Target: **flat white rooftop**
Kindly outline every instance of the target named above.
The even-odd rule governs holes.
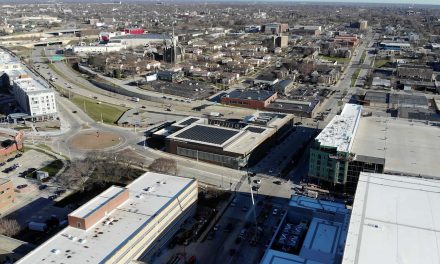
[[[257,128],[263,130],[262,132],[252,132],[252,130],[244,130],[245,132],[241,134],[241,136],[235,140],[229,143],[224,147],[224,151],[238,153],[243,155],[247,155],[251,152],[261,144],[268,138],[277,131],[273,128],[266,128],[261,127]],[[255,127],[253,126],[248,126],[243,129]]]
[[[440,178],[440,164],[439,160],[440,140],[440,128],[420,121],[415,121],[411,122],[406,119],[399,119],[380,117],[362,117],[353,143],[352,154],[381,158],[385,159],[384,173],[399,174]]]
[[[336,263],[337,255],[338,251],[342,252],[347,233],[347,229],[344,228],[345,223],[343,222],[331,221],[319,218],[313,218],[311,222],[302,246],[299,256],[311,260],[324,263]]]
[[[12,63],[19,63],[19,62],[16,58],[12,56],[8,53],[2,50],[0,50],[0,65]]]
[[[336,115],[330,122],[321,132],[315,139],[321,144],[321,146],[338,148],[337,149],[338,152],[350,152],[352,145],[353,139],[356,133],[362,111],[362,106],[354,104],[346,104],[343,109],[340,115]]]
[[[402,176],[368,173],[361,172],[358,184],[342,264],[359,264],[382,263],[393,264],[412,263],[435,264],[440,263],[440,248],[439,244],[440,234],[440,189],[440,181]]]
[[[324,263],[315,261],[307,260],[299,256],[279,251],[275,250],[268,250],[261,261],[260,264],[326,264]]]
[[[36,249],[17,262],[20,263],[62,263],[66,264],[89,263],[101,263],[128,240],[161,211],[182,191],[190,186],[195,180],[184,178],[148,172],[143,175],[126,187],[129,189],[129,199],[110,213],[108,217],[116,220],[109,225],[105,225],[100,221],[88,231],[68,226]],[[118,187],[114,187],[109,194],[113,194],[117,191]],[[97,205],[93,202],[92,204],[86,204],[86,207]],[[79,210],[79,214],[86,212]]]
[[[20,79],[14,80],[14,83],[27,93],[38,92],[46,92],[51,91],[51,90],[43,85],[39,82],[32,78],[24,78]]]
[[[397,46],[406,47],[410,47],[410,44],[409,43],[395,42],[382,42],[379,44],[389,46]]]

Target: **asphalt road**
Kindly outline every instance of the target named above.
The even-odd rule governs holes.
[[[68,143],[69,139],[85,127],[97,130],[114,132],[120,135],[124,138],[123,143],[111,150],[114,152],[129,147],[145,158],[145,164],[161,156],[166,156],[169,154],[149,149],[145,149],[140,143],[143,139],[142,132],[134,132],[133,129],[127,129],[94,122],[77,107],[65,98],[57,97],[62,121],[62,135],[54,136],[40,134],[31,135],[32,141],[36,141],[40,140],[49,144],[58,152],[73,158],[79,158],[83,156],[84,152],[70,147]],[[55,66],[63,73],[63,77],[53,71],[48,67],[40,66],[39,71],[44,77],[48,78],[49,74],[56,77],[55,83],[72,91],[87,97],[92,97],[97,96],[99,100],[115,104],[120,104],[122,99],[124,104],[130,107],[137,107],[141,104],[153,109],[158,110],[157,103],[142,101],[138,103],[129,101],[127,97],[122,96],[103,91],[94,86],[71,69],[62,63],[56,63]],[[229,170],[226,174],[223,167],[212,165],[206,165],[199,163],[194,164],[195,161],[179,157],[178,158],[179,169],[180,173],[188,177],[196,177],[202,182],[220,187],[224,189],[234,189],[241,180],[245,178],[244,172]],[[351,77],[355,70],[354,63],[358,63],[362,55],[369,42],[368,36],[361,45],[357,47],[354,55],[348,65],[342,80],[335,85],[332,89],[342,91],[339,93],[350,90]],[[324,122],[320,122],[319,126],[323,127],[337,112],[338,101],[342,100],[335,94],[324,103],[323,109],[329,108],[333,109]],[[54,50],[47,50],[35,49],[32,54],[34,58],[34,64],[38,64],[44,62],[39,59],[42,53],[53,54]],[[241,114],[247,113],[248,109],[244,110],[238,110],[231,108],[224,113],[228,115],[234,114],[234,110]],[[198,113],[189,110],[193,105],[188,105],[185,110],[182,109],[183,113],[194,115]],[[261,167],[269,173],[270,167],[278,164],[267,164]],[[286,150],[282,146],[280,152],[273,157],[283,157],[280,153]],[[191,104],[200,104],[200,102],[194,102]],[[268,175],[262,174],[263,179]],[[78,111],[74,115],[72,111]],[[300,162],[299,167],[304,166]],[[278,159],[282,163],[282,159]]]

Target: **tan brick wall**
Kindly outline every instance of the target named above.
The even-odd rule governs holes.
[[[14,202],[15,200],[15,196],[14,187],[11,181],[9,181],[0,185],[0,208],[3,208],[8,206]]]

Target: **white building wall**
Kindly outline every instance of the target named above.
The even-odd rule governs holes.
[[[13,83],[13,91],[16,99],[18,103],[24,111],[26,111],[28,115],[35,116],[52,115],[57,113],[57,108],[55,98],[55,93],[47,88],[38,83],[34,80],[30,78],[24,79],[19,79]]]
[[[114,52],[118,52],[120,51],[125,47],[121,45],[112,45],[110,46],[77,46],[73,47],[73,52],[76,53],[101,53]]]

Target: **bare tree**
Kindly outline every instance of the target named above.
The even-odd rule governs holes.
[[[4,218],[0,219],[0,234],[5,235],[10,237],[15,235],[19,233],[21,230],[21,228],[19,224],[16,220],[12,219],[11,219]]]
[[[167,158],[157,158],[159,159],[155,159],[149,166],[148,169],[154,172],[170,174],[171,175],[177,175],[177,164],[176,160]]]
[[[74,160],[70,162],[69,167],[65,171],[65,172],[60,175],[58,179],[62,185],[69,186],[67,187],[73,188],[71,187],[77,188],[82,191],[84,191],[86,187],[86,183],[95,170],[95,165],[92,159],[87,158],[82,160]]]

